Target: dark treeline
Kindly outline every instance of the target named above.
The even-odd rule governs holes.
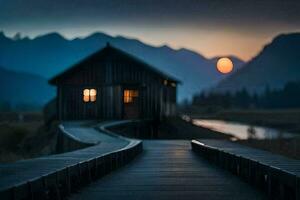
[[[204,92],[198,95],[195,95],[193,99],[193,105],[206,106],[219,106],[225,108],[300,108],[300,81],[298,82],[291,82],[287,83],[283,89],[272,89],[272,90],[268,87],[265,88],[265,91],[260,94],[251,94],[245,89],[240,90],[235,93],[222,93],[224,94],[210,92],[210,93]]]

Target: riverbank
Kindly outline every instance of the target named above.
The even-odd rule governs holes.
[[[135,126],[122,126],[114,127],[112,130],[117,133],[126,137],[136,138],[141,139],[172,139],[191,140],[196,138],[205,139],[229,139],[233,136],[228,135],[218,132],[205,128],[197,126],[191,123],[184,120],[180,117],[173,117],[164,120],[159,123],[157,127],[154,127],[151,123],[145,126],[141,126],[136,124]]]
[[[251,125],[255,125],[268,127],[282,130],[293,133],[300,133],[300,109],[291,109],[269,110],[254,109],[244,110],[214,110],[213,112],[209,112],[205,109],[193,108],[195,109],[184,110],[185,113],[193,118],[198,119],[215,119],[222,120],[239,122],[244,123]]]
[[[285,139],[283,131],[269,130],[269,131],[277,133],[281,133],[279,137],[270,139],[268,137],[264,139],[251,138],[247,139],[245,138],[242,140],[237,140],[233,142],[259,149],[265,150],[273,153],[276,154],[282,155],[293,159],[300,159],[300,139],[298,134],[296,133],[288,133],[289,136],[293,136],[290,138],[286,138]],[[246,124],[243,125],[236,124],[236,125],[230,121],[223,121],[224,124],[219,125],[217,124],[214,130],[216,131],[219,129],[226,129],[224,130],[219,130],[221,131],[225,131],[226,133],[230,133],[230,128],[232,128],[232,133],[238,134],[240,137],[244,135],[241,133],[236,133],[240,131],[245,132],[241,127],[246,126],[248,124],[244,122],[246,121],[240,120],[234,120],[237,121],[241,121]],[[260,127],[263,130],[259,130],[255,129],[259,132],[264,132],[264,127]],[[201,123],[195,123],[200,126],[201,126]],[[270,134],[270,132],[266,131],[267,134]],[[211,124],[212,127],[214,123]],[[229,127],[233,125],[235,126],[231,127]],[[273,127],[272,129],[277,129]],[[194,122],[196,121],[198,120],[194,120]],[[215,120],[210,120],[213,121],[214,122]],[[271,126],[269,123],[269,127]],[[292,129],[288,129],[286,130],[290,130]],[[281,127],[282,129],[282,126],[278,126]],[[295,120],[295,118],[292,119]],[[254,124],[256,123],[251,123]],[[270,128],[265,128],[268,129]],[[261,122],[260,125],[261,126]]]
[[[292,110],[239,110],[223,111],[217,114],[216,113],[216,118],[221,119],[233,121],[237,121],[246,123],[254,125],[258,125],[271,127],[280,129],[295,133],[300,133],[300,109],[294,109]]]
[[[199,139],[229,139],[233,137],[229,134],[225,134],[215,131],[202,127],[196,125],[188,121],[184,120],[180,117],[176,117],[167,119],[160,125],[159,130],[158,139],[184,139],[191,140],[196,138]]]

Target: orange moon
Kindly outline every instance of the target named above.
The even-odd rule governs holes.
[[[233,63],[229,58],[225,57],[221,58],[220,58],[217,63],[217,67],[218,71],[224,74],[230,73],[233,69]]]

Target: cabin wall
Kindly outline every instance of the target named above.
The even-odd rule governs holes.
[[[122,119],[123,115],[123,89],[128,87],[120,85],[106,86],[77,86],[68,85],[59,87],[58,91],[59,95],[58,101],[59,119],[64,120],[72,120],[95,119]],[[147,86],[139,87],[140,109],[140,118],[162,118],[165,116],[173,116],[176,112],[176,88],[165,88],[158,84],[152,84]],[[97,90],[96,102],[89,102],[87,103],[83,101],[83,90],[87,88],[93,88]]]
[[[59,109],[59,118],[62,120],[72,120],[95,119],[122,119],[123,115],[123,90],[126,86],[117,85],[111,86],[76,86],[69,85],[60,87],[58,90],[60,94],[58,99]],[[175,88],[165,89],[158,84],[155,84],[143,87],[139,87],[140,109],[140,118],[161,118],[165,116],[171,116],[175,114],[176,109],[175,92]],[[87,103],[83,101],[83,90],[87,88],[93,88],[97,90],[96,102],[89,102]],[[170,94],[173,93],[173,99]]]
[[[122,119],[122,105],[121,86],[89,86],[91,87],[83,86],[75,86],[69,85],[59,87],[61,92],[60,98],[58,98],[59,104],[59,120],[73,120],[96,119]],[[87,88],[92,88],[97,90],[96,102],[83,102],[83,90]]]
[[[126,57],[112,54],[105,59],[95,59],[85,63],[81,69],[67,76],[58,86],[58,94],[57,103],[59,112],[58,113],[59,119],[64,120],[103,119],[119,119],[123,118],[123,90],[129,87],[133,87],[139,89],[140,113],[140,117],[149,119],[153,118],[157,118],[161,119],[161,117],[174,115],[176,111],[176,88],[169,85],[163,85],[164,79],[146,68],[139,63],[131,60]],[[83,101],[83,89],[96,89],[97,93],[96,102],[89,102],[87,103]]]
[[[162,110],[162,115],[168,117],[176,115],[176,104],[177,92],[177,88],[172,86],[164,86],[162,90],[162,94],[161,105],[163,105]]]

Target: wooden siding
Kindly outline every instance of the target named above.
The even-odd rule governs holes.
[[[175,114],[176,94],[176,87],[164,84],[165,78],[158,75],[144,66],[140,63],[114,51],[108,51],[104,57],[100,58],[94,58],[82,63],[80,69],[64,76],[64,79],[57,83],[58,89],[58,113],[59,119],[64,120],[87,119],[120,119],[124,117],[123,96],[123,90],[129,87],[133,87],[139,89],[139,107],[142,118],[161,118],[165,116],[169,116]],[[97,93],[96,102],[83,102],[83,89],[96,89]]]

